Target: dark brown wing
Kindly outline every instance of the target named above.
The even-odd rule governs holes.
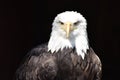
[[[86,67],[85,68],[84,73],[86,73],[88,78],[87,80],[101,80],[102,72],[102,66],[101,62],[99,58],[95,53],[91,47],[88,52],[88,55],[86,57],[88,63]]]
[[[54,56],[51,54],[47,52],[47,45],[43,45],[41,46],[37,46],[39,47],[35,48],[29,53],[28,54],[26,58],[28,58],[24,61],[23,65],[22,63],[21,65],[16,72],[16,79],[14,80],[53,80],[57,73],[57,69],[56,60],[55,56]]]
[[[57,53],[56,55],[58,66],[58,72],[55,80],[101,80],[102,67],[101,62],[97,55],[96,55],[92,49],[93,48],[90,48],[85,56],[85,57],[84,61],[81,57],[82,56],[78,56],[75,50],[71,49],[64,49],[64,50]]]

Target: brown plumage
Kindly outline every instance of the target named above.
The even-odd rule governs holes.
[[[31,51],[28,53],[27,58],[23,64],[20,67],[17,71],[16,74],[16,80],[100,80],[101,78],[101,63],[99,59],[92,49],[91,47],[89,50],[88,50],[84,60],[80,57],[82,56],[78,56],[75,50],[71,49],[64,49],[61,51],[59,51],[56,53],[51,54],[51,53],[47,51],[47,45],[45,44],[40,46],[39,46],[35,48]]]

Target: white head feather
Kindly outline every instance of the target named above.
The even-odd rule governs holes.
[[[48,51],[51,51],[53,53],[59,51],[57,50],[62,50],[64,48],[74,48],[74,46],[78,55],[82,55],[80,56],[84,59],[87,49],[89,49],[88,41],[87,36],[87,32],[86,30],[87,26],[86,26],[87,24],[85,18],[79,13],[72,11],[68,11],[61,13],[56,16],[53,22],[52,27],[53,25],[51,34],[50,39],[48,45]],[[62,27],[65,23],[69,22],[70,22],[72,27],[73,29],[74,27],[74,29],[70,31],[70,33],[69,37],[66,38],[66,32]]]

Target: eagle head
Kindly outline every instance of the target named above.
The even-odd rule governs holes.
[[[52,30],[50,38],[48,45],[48,51],[51,51],[53,53],[58,51],[59,50],[63,50],[63,48],[73,48],[75,47],[77,54],[82,56],[83,60],[84,59],[85,54],[88,48],[87,32],[86,30],[87,26],[86,19],[79,13],[75,11],[66,11],[64,12],[63,12],[57,15],[54,20],[52,26]]]

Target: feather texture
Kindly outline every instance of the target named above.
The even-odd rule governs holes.
[[[39,46],[35,48],[31,51],[28,54],[27,58],[24,62],[18,69],[16,73],[16,79],[14,80],[99,80],[101,79],[101,75],[102,69],[101,71],[102,66],[99,58],[98,57],[91,48],[88,51],[87,49],[87,54],[84,55],[86,55],[84,60],[80,57],[82,56],[78,56],[75,50],[75,49],[68,48],[64,48],[62,51],[58,51],[56,55],[56,53],[50,54],[52,53],[48,52],[48,49],[46,44]]]
[[[89,46],[88,41],[86,27],[87,29],[87,24],[85,18],[80,14],[76,12],[71,11],[66,11],[56,16],[54,21],[53,24],[51,35],[48,44],[44,44],[37,47],[31,50],[28,54],[25,60],[21,65],[16,72],[16,75],[15,80],[101,80],[102,66],[101,62],[99,58]],[[68,36],[69,34],[69,38]]]

